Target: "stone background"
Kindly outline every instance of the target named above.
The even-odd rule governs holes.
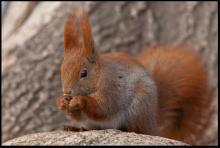
[[[119,51],[134,55],[140,51],[142,47],[157,43],[168,43],[172,44],[185,43],[189,45],[200,54],[208,65],[208,69],[210,73],[210,85],[214,92],[212,108],[214,112],[212,120],[212,124],[207,130],[206,136],[210,145],[218,145],[218,60],[218,2],[36,2],[10,2],[4,15],[2,26],[2,111],[2,142],[14,138],[27,134],[60,130],[61,125],[66,124],[71,124],[71,120],[62,112],[58,110],[55,104],[56,99],[62,94],[62,90],[60,76],[60,67],[63,57],[63,29],[67,16],[74,6],[78,7],[84,3],[88,10],[92,30],[94,38],[100,53],[118,52]]]
[[[17,146],[25,146],[29,145],[34,146],[38,145],[43,146],[41,145],[52,146],[69,146],[78,145],[83,146],[87,145],[91,146],[98,145],[98,146],[103,145],[111,145],[113,146],[118,145],[122,146],[129,145],[143,145],[164,146],[172,146],[176,145],[181,146],[190,146],[187,144],[179,141],[173,140],[170,139],[157,136],[146,135],[133,133],[134,132],[124,132],[117,130],[109,129],[107,130],[98,130],[79,132],[57,131],[40,133],[30,134],[17,138],[8,141],[2,144],[4,146],[12,146],[10,145]]]

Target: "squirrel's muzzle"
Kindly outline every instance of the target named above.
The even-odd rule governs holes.
[[[71,95],[72,89],[71,87],[63,87],[63,93],[67,95]]]

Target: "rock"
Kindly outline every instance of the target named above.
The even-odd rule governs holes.
[[[153,145],[157,146],[161,145],[166,146],[172,146],[176,145],[183,146],[189,146],[188,144],[178,141],[160,137],[133,133],[123,132],[116,130],[108,129],[110,130],[99,130],[80,132],[58,131],[39,133],[31,134],[27,135],[7,141],[2,144],[3,146],[10,145],[22,146],[33,145],[41,145],[39,146],[45,145],[49,146],[50,145],[60,145],[64,146],[77,145],[127,145]]]
[[[19,28],[28,16],[36,4],[38,2],[10,2],[6,12],[4,16],[4,18],[2,26],[2,41],[4,42],[9,36],[15,32],[17,28]]]

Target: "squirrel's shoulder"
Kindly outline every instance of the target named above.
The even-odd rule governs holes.
[[[111,52],[113,53],[104,54],[100,56],[104,59],[120,59],[127,58],[131,58],[133,57],[125,53],[121,52]]]
[[[101,55],[101,57],[104,61],[109,62],[115,62],[119,64],[133,65],[136,64],[134,65],[138,64],[139,66],[139,62],[136,61],[135,58],[130,55],[127,54],[122,52],[111,52],[113,53],[105,54]]]

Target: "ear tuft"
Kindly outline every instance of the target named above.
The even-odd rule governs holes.
[[[84,7],[83,8],[83,9],[81,17],[81,26],[83,38],[84,43],[83,46],[83,52],[82,52],[85,57],[92,63],[96,63],[97,57],[98,56],[95,44],[93,39],[92,32],[90,27],[90,23],[89,22],[87,13]]]
[[[95,47],[93,43],[93,41],[94,40],[90,39],[90,56],[89,60],[91,63],[95,63],[96,61],[96,51]]]
[[[65,54],[73,48],[80,49],[79,47],[82,47],[82,43],[80,41],[80,29],[79,18],[77,16],[78,9],[76,8],[75,7],[69,15],[66,22],[64,29],[64,46]]]

